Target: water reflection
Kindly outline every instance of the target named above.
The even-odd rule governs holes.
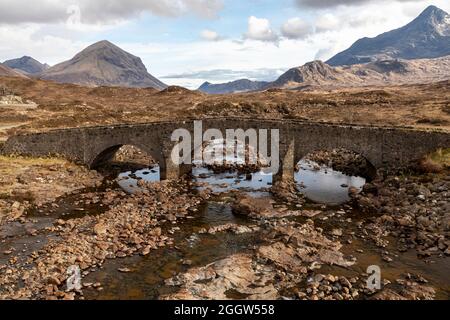
[[[128,193],[134,193],[140,190],[138,185],[138,181],[141,180],[148,182],[155,182],[160,181],[160,166],[154,166],[156,167],[142,169],[134,172],[130,171],[122,173],[120,173],[117,179],[117,182],[122,189]]]
[[[350,200],[349,193],[349,189],[352,187],[357,188],[360,192],[366,182],[365,178],[349,176],[325,166],[320,166],[313,162],[303,160],[299,162],[300,170],[295,173],[295,179],[302,193],[310,200],[318,203],[333,204],[341,204]]]
[[[361,191],[366,181],[364,178],[349,176],[324,166],[318,166],[316,163],[308,161],[300,161],[300,171],[295,173],[295,179],[301,192],[309,199],[314,202],[334,205],[344,203],[350,200],[349,195],[349,189],[353,187]],[[199,189],[210,188],[217,193],[225,193],[233,190],[248,191],[255,195],[262,194],[270,188],[272,184],[272,174],[268,174],[261,171],[250,174],[242,174],[236,171],[225,172],[216,174],[213,171],[203,167],[194,167],[192,173],[193,179],[199,183]],[[147,182],[155,182],[160,180],[160,170],[159,166],[154,166],[156,167],[139,170],[135,172],[128,171],[120,174],[117,181],[120,187],[130,194],[139,191],[138,181],[143,180]]]
[[[268,174],[261,171],[248,174],[241,174],[236,171],[232,171],[228,172],[215,174],[213,171],[206,168],[198,167],[193,169],[193,178],[201,185],[206,185],[202,188],[210,187],[214,192],[226,192],[234,190],[251,190],[253,191],[267,189],[272,185],[272,174]]]

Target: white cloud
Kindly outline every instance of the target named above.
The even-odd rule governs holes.
[[[0,24],[35,23],[40,23],[44,24],[65,22],[73,13],[68,13],[68,8],[78,8],[80,15],[80,21],[85,24],[105,24],[118,22],[137,17],[144,13],[149,13],[160,16],[175,17],[191,13],[204,18],[214,18],[223,5],[222,0],[129,0],[125,1],[121,0],[50,0],[34,0],[30,6],[30,0],[2,0],[0,3]]]
[[[244,36],[247,39],[263,41],[278,41],[278,35],[271,29],[270,20],[262,18],[258,18],[254,16],[250,16],[248,20],[248,29]]]
[[[231,81],[238,79],[246,78],[251,80],[264,81],[272,81],[276,79],[279,75],[286,71],[286,69],[280,69],[263,68],[259,69],[243,70],[221,69],[203,70],[188,72],[177,74],[173,74],[161,77],[164,79],[168,78],[187,79],[209,79],[209,81],[219,82],[224,80]]]
[[[299,18],[291,18],[284,24],[283,25],[281,29],[282,35],[290,39],[300,39],[304,38],[309,35],[312,31],[312,29],[310,25],[301,19]]]
[[[379,1],[380,0],[296,0],[296,4],[300,7],[321,8],[330,8],[342,5],[348,6],[361,5],[369,3],[371,3]],[[424,0],[391,0],[391,2],[395,1],[400,2],[419,2]]]
[[[241,78],[262,79],[261,74],[257,75],[250,70],[277,69],[286,70],[294,66],[298,66],[313,59],[317,50],[316,45],[310,46],[303,40],[296,41],[280,39],[278,47],[269,42],[261,41],[246,40],[240,43],[230,39],[217,42],[205,42],[160,44],[156,43],[136,44],[131,43],[119,45],[126,50],[141,57],[150,72],[157,77],[164,77],[164,83],[175,84],[182,79],[182,83],[193,83],[198,84],[208,80],[212,82],[225,82]],[[223,72],[218,78],[204,71],[219,69],[242,71],[242,73],[229,76]],[[272,79],[274,73],[264,78]],[[205,77],[199,80],[199,72]],[[299,51],[299,47],[305,49]]]
[[[318,60],[325,61],[329,59],[334,55],[336,45],[331,45],[331,46],[320,48],[315,55],[314,60]]]
[[[340,29],[340,20],[334,15],[330,13],[326,13],[326,14],[320,16],[315,22],[316,32],[320,32],[331,31],[335,30]]]
[[[70,39],[70,38],[39,34],[41,29],[40,26],[33,24],[27,24],[19,28],[12,26],[0,26],[0,62],[8,59],[17,58],[25,55],[29,55],[40,61],[51,64],[55,64],[71,58],[79,51],[92,43],[80,41]]]
[[[204,70],[168,75],[160,78],[167,84],[177,84],[192,89],[196,89],[206,81],[213,83],[224,83],[234,81],[238,79],[247,79],[255,81],[274,81],[283,73],[287,70],[286,68],[276,69],[265,68],[261,69],[241,69],[237,70],[227,69],[216,69]]]
[[[201,35],[201,38],[207,41],[216,41],[221,40],[221,38],[217,32],[210,30],[206,30],[208,29],[204,30],[203,30],[200,35]]]

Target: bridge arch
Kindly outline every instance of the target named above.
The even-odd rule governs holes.
[[[343,163],[337,166],[338,168],[333,167],[336,171],[340,171],[345,174],[350,175],[359,176],[364,178],[369,182],[376,178],[377,174],[377,168],[369,158],[363,153],[355,151],[353,148],[347,148],[340,147],[336,148],[324,148],[314,149],[313,151],[305,153],[302,157],[299,152],[294,159],[296,167],[302,160],[306,159],[312,155],[315,155],[321,152],[327,152],[331,153],[335,151],[339,153],[346,154],[344,153],[351,154],[355,155],[355,161],[359,156],[364,162],[363,167],[357,168],[347,168],[347,166],[358,165],[357,163],[353,164],[349,163]],[[314,162],[314,156],[312,160]]]
[[[124,146],[132,146],[138,149],[154,159],[159,165],[161,169],[166,168],[166,161],[161,151],[153,146],[146,145],[134,142],[125,143],[116,143],[109,145],[101,145],[93,148],[91,154],[86,162],[89,168],[94,169],[98,167],[107,162],[112,160],[117,152]]]
[[[354,153],[363,157],[366,161],[372,165],[374,169],[378,169],[382,164],[382,155],[379,151],[378,153],[376,148],[372,148],[368,146],[362,147],[356,145],[339,143],[339,141],[332,141],[335,140],[331,137],[326,137],[322,140],[328,140],[326,145],[316,145],[312,144],[308,145],[296,145],[295,149],[294,162],[296,164],[303,159],[308,155],[321,151],[325,151],[332,152],[333,150],[340,149],[346,150]]]

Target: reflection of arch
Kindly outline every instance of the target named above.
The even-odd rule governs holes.
[[[341,150],[345,152],[349,152],[354,154],[360,157],[364,160],[366,165],[364,169],[358,175],[364,178],[369,182],[373,180],[377,175],[377,168],[373,163],[364,153],[358,152],[350,148],[340,147],[335,148],[323,148],[313,149],[313,151],[305,152],[304,151],[304,155],[300,157],[301,153],[297,153],[293,164],[297,165],[300,161],[304,159],[309,155],[323,151],[332,153],[335,150]],[[345,173],[350,173],[343,170],[336,170]]]

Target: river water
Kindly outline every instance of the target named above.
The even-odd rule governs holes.
[[[318,203],[333,205],[338,205],[349,201],[349,188],[354,187],[361,191],[366,181],[364,178],[360,177],[349,176],[324,166],[319,166],[313,162],[307,161],[301,161],[299,164],[300,170],[295,173],[295,179],[301,192],[311,201]],[[210,188],[215,192],[225,193],[234,190],[238,190],[244,192],[250,192],[254,195],[271,188],[272,182],[272,175],[261,171],[250,174],[241,174],[237,172],[228,172],[216,174],[213,171],[203,167],[194,167],[192,173],[194,180]],[[119,174],[118,179],[118,183],[121,188],[130,193],[138,191],[138,180],[141,179],[148,182],[155,182],[160,180],[160,175],[159,166],[154,166],[156,167],[143,169],[133,172],[130,171]]]

